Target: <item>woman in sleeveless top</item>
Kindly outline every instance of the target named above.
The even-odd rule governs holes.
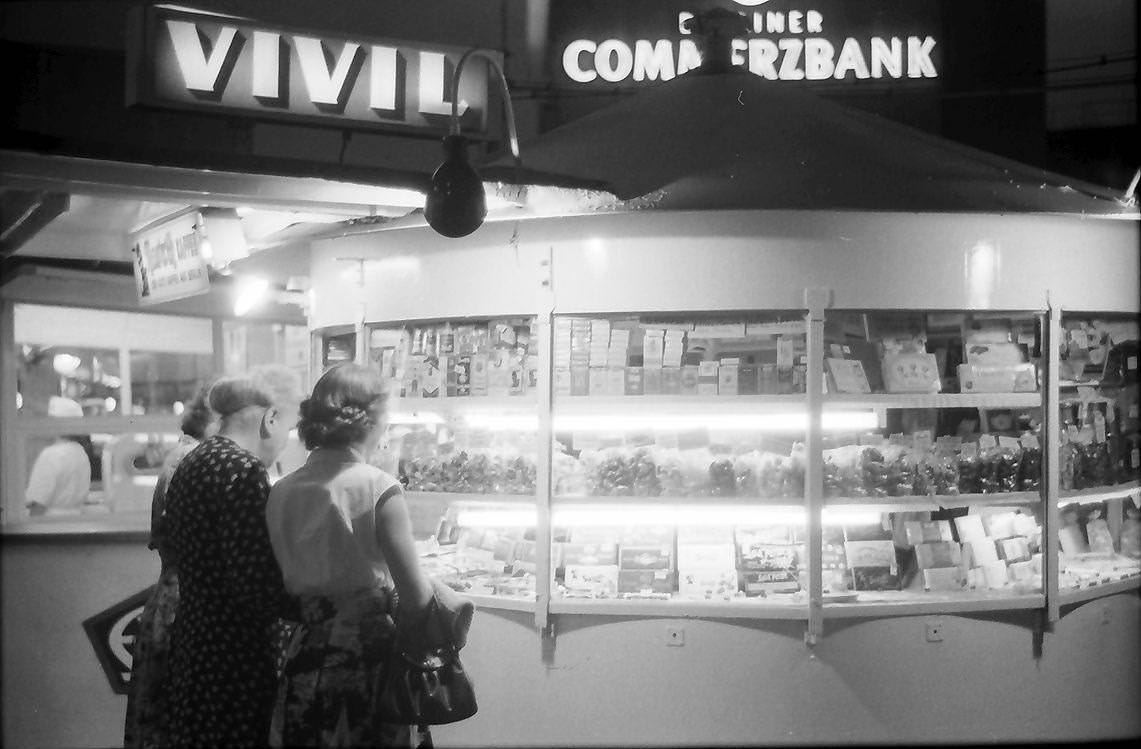
[[[395,630],[395,618],[414,621],[422,616],[432,595],[430,582],[419,566],[409,516],[399,481],[366,461],[379,442],[383,428],[384,390],[379,374],[358,365],[343,364],[325,373],[302,405],[299,433],[311,453],[305,465],[273,486],[266,512],[270,540],[288,592],[300,598],[302,622],[289,648],[272,720],[271,745],[288,747],[415,746],[431,740],[409,726],[383,723],[375,713],[376,689]]]

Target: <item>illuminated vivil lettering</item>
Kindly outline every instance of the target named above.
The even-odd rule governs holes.
[[[931,36],[898,37],[861,39],[848,37],[837,47],[827,39],[816,37],[749,38],[733,40],[732,63],[769,80],[818,80],[831,79],[934,78],[939,76],[931,56],[937,44]],[[565,46],[562,58],[564,72],[575,83],[588,83],[600,79],[614,84],[625,80],[669,80],[700,65],[700,55],[694,42],[684,38],[677,44],[667,39],[634,41],[633,46],[623,40],[609,39],[599,42],[580,38]]]
[[[344,107],[367,69],[367,99],[369,108],[386,113],[399,113],[404,106],[402,92],[406,85],[416,85],[418,93],[418,113],[433,115],[450,115],[451,103],[445,100],[445,91],[450,81],[451,67],[444,53],[417,49],[418,81],[410,81],[404,52],[392,46],[343,41],[338,51],[335,44],[317,37],[260,30],[244,31],[236,27],[223,25],[211,42],[207,39],[197,23],[166,18],[165,26],[169,34],[178,69],[186,89],[194,94],[217,99],[223,95],[241,55],[248,53],[251,97],[262,103],[280,102],[288,95],[289,55],[294,55],[308,100],[323,111],[336,112]],[[460,101],[459,114],[468,110],[467,102]]]

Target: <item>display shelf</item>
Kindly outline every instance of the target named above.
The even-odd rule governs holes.
[[[613,616],[641,616],[691,618],[760,619],[807,620],[807,598],[801,597],[787,602],[776,602],[770,599],[750,598],[728,600],[650,599],[600,599],[551,597],[550,608],[551,614],[591,614]]]
[[[956,507],[983,506],[1030,505],[1039,503],[1041,499],[1039,492],[1026,491],[998,493],[970,493],[955,495],[920,495],[889,497],[825,497],[825,506],[847,507],[854,506],[863,508],[882,507],[884,512],[916,511],[933,510]]]
[[[517,410],[533,410],[537,408],[537,401],[533,393],[523,395],[507,396],[474,396],[431,398],[394,398],[389,403],[390,414],[423,414],[452,415],[470,412],[497,412]]]
[[[825,405],[838,404],[870,408],[887,408],[892,409],[915,408],[982,408],[986,409],[1025,408],[1040,407],[1042,403],[1042,395],[1038,392],[1026,392],[1024,393],[945,393],[923,394],[894,393],[874,394],[846,393],[830,393],[823,396]]]
[[[416,501],[453,504],[457,503],[496,504],[515,504],[533,505],[536,497],[532,494],[497,494],[445,492],[431,491],[405,490],[407,500]]]
[[[1059,600],[1061,606],[1072,605],[1107,596],[1136,590],[1141,588],[1141,575],[1135,575],[1123,579],[1091,585],[1077,589],[1059,590]]]
[[[788,394],[734,395],[633,395],[557,396],[554,411],[558,414],[628,413],[632,412],[655,411],[666,408],[672,413],[738,413],[742,411],[757,412],[788,410],[803,410],[806,396],[802,393]]]
[[[504,610],[516,611],[528,613],[534,613],[536,604],[534,598],[526,598],[480,594],[465,593],[461,592],[460,594],[473,602],[476,607],[481,609]]]
[[[1141,498],[1141,482],[1135,481],[1118,485],[1110,486],[1093,487],[1079,490],[1064,490],[1061,494],[1058,501],[1058,506],[1077,503],[1096,503],[1108,500],[1122,498],[1128,496]]]
[[[824,618],[847,618],[961,613],[1042,608],[1045,603],[1045,596],[1040,593],[1018,595],[1005,592],[972,591],[959,593],[926,593],[860,592],[858,600],[848,603],[825,603],[823,610]]]
[[[551,499],[552,506],[581,505],[602,505],[618,507],[647,504],[691,507],[696,509],[719,506],[773,508],[771,507],[803,506],[803,497],[768,497],[718,496],[644,496],[622,495],[556,495]]]

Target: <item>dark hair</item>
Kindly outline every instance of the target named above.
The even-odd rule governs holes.
[[[386,394],[383,380],[377,371],[351,363],[344,363],[329,370],[318,380],[310,397],[301,402],[298,432],[307,449],[346,447],[365,438],[378,422],[383,414]]]
[[[208,383],[201,388],[187,406],[182,415],[180,426],[183,433],[197,440],[203,439],[207,427],[217,417],[209,405],[208,400],[211,387]]]

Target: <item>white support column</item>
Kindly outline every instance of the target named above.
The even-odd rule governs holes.
[[[1043,586],[1046,602],[1046,623],[1051,624],[1060,620],[1059,581],[1058,530],[1060,526],[1060,511],[1058,505],[1060,494],[1060,398],[1059,391],[1060,369],[1060,353],[1059,346],[1062,339],[1061,310],[1050,302],[1045,318],[1045,332],[1043,343],[1047,365],[1044,380],[1041,385],[1043,392],[1043,420],[1042,461],[1044,474],[1040,486],[1040,494],[1043,502],[1042,539],[1043,562],[1042,566]]]
[[[825,288],[806,288],[804,294],[805,306],[807,363],[806,380],[806,401],[808,421],[805,437],[805,491],[807,546],[809,560],[808,621],[805,639],[807,645],[814,646],[823,633],[822,533],[823,486],[822,469],[823,350],[824,312],[829,303],[830,290]]]
[[[536,332],[538,348],[537,385],[535,407],[538,411],[536,471],[536,584],[535,625],[545,637],[551,635],[549,609],[553,582],[551,508],[553,485],[553,318],[554,300],[552,280],[552,258],[549,250],[540,262],[538,282],[543,291],[541,309],[537,316],[538,328]]]

